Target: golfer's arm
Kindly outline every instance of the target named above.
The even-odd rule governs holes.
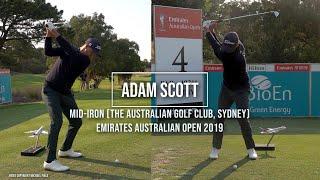
[[[56,38],[56,39],[58,43],[63,50],[70,55],[76,55],[78,52],[75,47],[74,47],[65,39],[60,35]]]
[[[213,49],[216,56],[220,59],[221,59],[221,44],[214,33],[210,32],[208,32],[207,31],[206,36],[210,44]]]
[[[45,55],[48,56],[61,56],[63,54],[63,50],[60,48],[53,48],[52,45],[52,38],[50,37],[46,37],[45,40]]]

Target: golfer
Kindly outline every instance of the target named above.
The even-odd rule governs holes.
[[[59,157],[79,157],[83,155],[78,152],[74,152],[71,148],[78,131],[82,124],[82,120],[79,118],[70,118],[70,109],[78,109],[78,107],[71,91],[71,87],[76,79],[89,65],[91,60],[98,55],[101,48],[100,43],[94,38],[89,38],[79,49],[74,47],[67,41],[54,29],[50,30],[48,27],[47,30],[45,42],[45,54],[48,56],[58,56],[60,57],[55,63],[45,79],[44,87],[42,93],[43,100],[47,106],[51,121],[47,147],[48,149],[48,155],[46,160],[43,165],[44,169],[54,171],[64,171],[69,170],[69,167],[63,165],[57,160],[56,155],[57,143],[61,125],[62,127],[63,113],[69,121],[69,125],[67,134],[63,144],[58,153]],[[56,48],[52,48],[52,39],[55,38],[60,47]]]
[[[249,97],[250,89],[249,78],[246,69],[246,62],[244,50],[245,50],[243,45],[240,41],[238,36],[236,32],[230,32],[226,34],[224,38],[223,43],[220,43],[215,34],[215,30],[217,26],[218,22],[212,22],[210,26],[206,27],[205,28],[207,38],[214,51],[215,54],[218,58],[223,64],[224,69],[223,76],[223,81],[219,97],[218,104],[218,109],[229,109],[234,102],[238,109],[249,109]],[[252,132],[250,124],[248,119],[244,118],[238,120],[248,153],[250,159],[257,159],[257,154],[255,150],[255,145],[254,141],[252,137]],[[217,159],[221,148],[223,136],[223,132],[215,132],[213,136],[213,148],[210,154],[210,158]],[[221,119],[217,118],[217,123],[224,123],[225,119]]]

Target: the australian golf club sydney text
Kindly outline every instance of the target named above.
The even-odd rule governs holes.
[[[77,118],[100,119],[137,119],[141,118],[154,119],[184,119],[188,118],[205,119],[250,119],[250,109],[219,109],[215,111],[209,108],[188,108],[184,109],[170,108],[163,109],[147,108],[135,108],[127,109],[115,108],[113,109],[85,109],[87,110],[79,109],[70,109],[70,118]]]

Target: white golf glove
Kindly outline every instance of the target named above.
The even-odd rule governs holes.
[[[210,24],[211,26],[212,21],[211,20],[207,20],[203,22],[203,28],[209,28]]]
[[[51,22],[46,22],[45,25],[49,30],[51,30],[55,29],[55,27],[53,23]]]

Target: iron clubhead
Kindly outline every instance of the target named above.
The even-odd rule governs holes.
[[[274,16],[277,18],[280,14],[278,11],[273,11]]]

